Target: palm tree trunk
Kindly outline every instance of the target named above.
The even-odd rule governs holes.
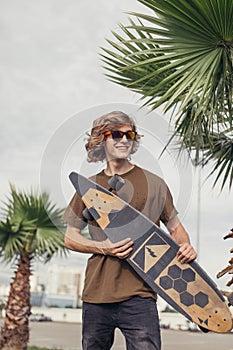
[[[9,349],[10,350],[27,350],[27,346],[29,339],[29,324],[28,318],[30,314],[31,307],[30,302],[30,258],[26,255],[21,254],[19,259],[18,266],[14,277],[10,287],[10,291],[6,307],[6,316],[4,325],[1,330],[0,341],[0,349],[3,350]]]

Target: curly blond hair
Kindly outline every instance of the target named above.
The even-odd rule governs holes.
[[[132,128],[133,131],[136,131],[136,126],[134,120],[128,115],[123,112],[119,111],[113,111],[109,113],[98,118],[94,120],[92,129],[85,146],[87,151],[87,158],[88,162],[95,162],[102,161],[106,158],[104,146],[104,142],[105,136],[102,134],[106,131],[111,130],[115,130],[116,126],[121,127],[122,125],[129,124]],[[137,135],[136,139],[133,143],[133,148],[132,146],[131,154],[135,153],[138,148],[140,137],[140,135]]]

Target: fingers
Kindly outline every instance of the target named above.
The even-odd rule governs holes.
[[[179,250],[177,254],[177,257],[178,261],[182,264],[190,262],[194,260],[197,256],[196,252],[192,246],[188,243],[185,243],[181,245]]]
[[[134,243],[130,238],[128,238],[124,240],[116,243],[115,245],[114,243],[113,254],[113,255],[121,259],[123,259],[127,258],[129,254],[130,254],[133,249],[132,247]]]
[[[110,241],[108,241],[109,245],[106,249],[106,255],[109,255],[117,257],[120,259],[124,259],[128,257],[128,255],[132,252],[133,248],[132,247],[134,243],[130,238],[128,238],[116,243],[110,243]]]
[[[123,240],[115,243],[112,243],[112,245],[116,248],[121,247],[131,242],[132,244],[133,240],[132,242],[131,238],[127,238]]]

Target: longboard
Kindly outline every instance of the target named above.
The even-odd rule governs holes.
[[[108,238],[114,243],[129,237],[134,241],[133,250],[130,255],[126,260],[130,265],[147,284],[161,297],[176,310],[182,314],[189,320],[195,323],[202,329],[219,333],[228,333],[232,328],[232,316],[223,296],[218,289],[215,283],[200,266],[196,261],[184,264],[181,264],[177,259],[177,254],[179,247],[167,233],[157,226],[145,216],[114,194],[103,187],[91,181],[78,173],[72,172],[69,177],[72,183],[91,215],[102,229]]]

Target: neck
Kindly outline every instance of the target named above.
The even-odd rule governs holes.
[[[115,174],[121,175],[129,171],[134,168],[134,165],[131,163],[126,159],[116,159],[108,161],[107,162],[107,166],[105,170],[105,174],[109,176],[113,176]]]

